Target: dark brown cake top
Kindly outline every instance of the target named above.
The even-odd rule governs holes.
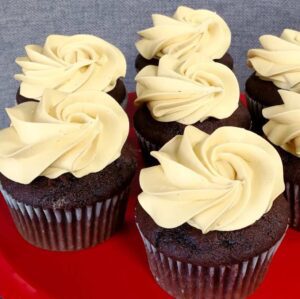
[[[160,122],[154,119],[151,114],[146,105],[144,105],[138,109],[134,115],[133,122],[134,120],[134,126],[138,133],[142,135],[145,139],[159,146],[160,147],[177,135],[183,134],[186,125],[176,122]],[[250,129],[251,123],[251,119],[248,110],[240,103],[238,108],[230,117],[223,119],[209,118],[203,122],[197,122],[192,125],[209,134],[218,128],[224,126],[234,126],[243,128]]]
[[[246,81],[245,90],[248,96],[250,96],[252,100],[256,101],[260,103],[265,106],[271,106],[281,104],[283,103],[281,98],[278,92],[278,87],[276,87],[273,83],[273,82],[260,79],[260,78],[253,73]]]
[[[45,209],[49,208],[60,209],[67,209],[78,208],[93,204],[94,202],[104,200],[117,194],[123,190],[128,186],[134,175],[136,167],[136,162],[134,152],[128,144],[124,148],[120,157],[101,171],[96,173],[89,174],[81,178],[77,178],[68,172],[55,179],[49,179],[45,177],[37,177],[31,184],[25,185],[11,181],[0,173],[0,183],[3,189],[16,200],[34,207],[41,207]]]
[[[269,249],[282,237],[287,227],[289,214],[288,203],[284,197],[280,196],[274,203],[272,209],[259,220],[249,227],[239,230],[228,232],[214,231],[204,234],[199,230],[187,224],[184,224],[176,228],[170,229],[159,227],[138,203],[136,210],[136,218],[137,224],[143,235],[161,252],[180,261],[208,267],[236,264],[254,257]]]

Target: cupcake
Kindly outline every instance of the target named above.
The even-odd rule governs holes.
[[[235,126],[250,129],[251,123],[250,117],[246,108],[239,103],[239,86],[236,78],[232,71],[224,65],[213,61],[198,54],[193,54],[188,59],[182,60],[177,59],[170,55],[166,55],[160,59],[158,66],[148,66],[138,73],[136,77],[137,87],[137,98],[135,102],[138,108],[134,116],[134,126],[140,142],[145,162],[150,165],[156,161],[150,155],[150,150],[158,150],[167,142],[177,135],[183,133],[184,129],[187,125],[192,125],[210,134],[219,127],[224,126]]]
[[[65,251],[83,249],[97,244],[107,239],[122,227],[128,196],[129,186],[135,171],[135,160],[129,147],[125,144],[129,129],[129,122],[126,114],[119,104],[107,93],[96,91],[82,91],[69,94],[54,90],[45,90],[39,102],[29,101],[6,110],[11,121],[11,126],[0,131],[0,189],[9,208],[14,221],[19,232],[28,242],[43,249]]]
[[[290,226],[300,231],[300,122],[299,118],[300,114],[300,94],[291,91],[279,90],[279,93],[282,99],[283,104],[263,109],[263,116],[269,121],[264,125],[263,130],[265,136],[271,143],[275,145],[283,161],[285,185],[286,185],[285,193],[290,205]]]
[[[184,59],[193,53],[197,53],[208,57],[226,65],[232,69],[233,67],[233,60],[228,51],[231,41],[231,33],[229,28],[225,21],[218,15],[214,12],[202,9],[198,10],[193,9],[183,6],[179,6],[172,17],[156,14],[152,15],[153,27],[138,32],[140,39],[136,43],[136,47],[139,53],[136,59],[135,66],[138,71],[148,65],[158,65],[159,59],[167,54],[174,55],[175,57]]]
[[[279,105],[283,103],[278,90],[282,89],[294,91],[300,93],[300,32],[286,28],[282,33],[280,37],[269,35],[263,35],[259,39],[263,49],[252,49],[248,51],[248,66],[255,71],[246,82],[245,89],[249,108],[254,125],[259,128],[266,123],[266,119],[262,116],[262,109],[268,107],[275,105]]]
[[[15,75],[15,79],[21,82],[16,98],[18,104],[30,100],[40,101],[46,89],[52,89],[67,93],[71,93],[79,91],[94,90],[107,92],[110,95],[120,104],[125,108],[127,99],[126,89],[122,79],[126,73],[126,61],[124,56],[120,50],[111,44],[96,36],[82,35],[65,36],[61,35],[51,35],[47,37],[44,46],[34,45],[27,45],[25,48],[27,56],[17,58],[16,63],[22,68],[22,73]]]
[[[183,135],[176,136],[159,150],[151,153],[158,161],[159,165],[143,169],[140,174],[140,184],[143,192],[138,196],[136,212],[136,222],[144,242],[151,271],[158,284],[174,298],[220,299],[226,298],[243,299],[250,295],[259,285],[263,279],[273,256],[285,234],[288,222],[288,204],[283,195],[284,187],[282,163],[277,151],[263,138],[250,131],[234,127],[221,127],[209,135],[192,126],[187,126]]]

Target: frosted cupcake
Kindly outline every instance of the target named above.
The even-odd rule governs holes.
[[[145,245],[151,271],[158,284],[173,297],[178,298],[218,299],[229,298],[243,299],[249,296],[261,283],[269,266],[270,262],[284,235],[288,224],[288,205],[282,194],[284,187],[282,163],[277,151],[263,138],[250,131],[233,127],[221,127],[209,135],[189,125],[182,135],[176,136],[160,150],[150,153],[158,160],[159,165],[143,169],[140,174],[140,184],[143,192],[138,196],[138,203],[136,211],[136,221]]]
[[[248,104],[253,122],[256,127],[260,127],[267,122],[266,121],[262,114],[262,109],[270,106],[282,104],[282,100],[278,92],[279,89],[291,90],[300,93],[300,32],[286,28],[279,37],[271,35],[262,35],[259,39],[263,49],[252,49],[248,51],[248,66],[254,70],[254,72],[246,82],[246,90]]]
[[[282,99],[283,104],[263,109],[263,115],[268,121],[263,128],[263,131],[267,139],[275,145],[282,159],[284,168],[284,175],[286,188],[285,190],[287,198],[290,204],[290,225],[294,228],[300,231],[300,94],[291,91],[279,90],[279,93]]]
[[[193,54],[188,59],[180,60],[168,55],[161,58],[158,66],[148,66],[138,73],[136,77],[137,87],[136,86],[137,98],[135,102],[138,107],[138,109],[134,115],[134,126],[138,136],[143,152],[146,163],[150,164],[154,162],[150,155],[150,150],[157,150],[176,135],[183,133],[184,129],[187,125],[192,125],[208,133],[212,133],[217,128],[223,126],[235,126],[250,129],[251,123],[249,114],[246,108],[239,103],[239,98],[240,94],[239,87],[236,77],[230,69],[224,65],[213,61],[198,54]]]
[[[15,79],[21,82],[16,99],[18,104],[30,100],[34,100],[39,101],[42,97],[45,90],[49,88],[68,93],[79,91],[94,90],[107,92],[111,96],[124,107],[126,106],[126,89],[123,82],[126,72],[126,61],[124,56],[120,50],[113,45],[96,36],[79,34],[71,36],[55,35],[48,36],[43,46],[35,45],[27,45],[25,48],[27,56],[17,58],[16,63],[22,68],[22,73],[15,75]]]
[[[6,201],[18,231],[31,244],[45,249],[62,251],[83,249],[97,244],[107,239],[122,227],[128,196],[129,186],[135,170],[135,160],[131,151],[125,143],[128,135],[129,122],[126,114],[120,105],[110,96],[103,92],[95,91],[82,91],[69,94],[53,90],[46,90],[39,102],[28,101],[6,110],[11,121],[11,126],[0,131],[0,189]]]
[[[190,55],[195,53],[203,55],[226,65],[232,69],[233,67],[233,60],[228,51],[231,41],[231,33],[229,28],[225,21],[218,15],[214,12],[202,9],[198,10],[193,9],[183,6],[179,6],[172,17],[156,14],[152,14],[153,27],[143,30],[138,32],[140,40],[136,42],[136,47],[139,53],[136,59],[135,66],[138,71],[148,65],[158,65],[159,59],[165,55],[169,54],[181,59],[185,59]]]

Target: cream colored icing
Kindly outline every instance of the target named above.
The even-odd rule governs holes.
[[[300,32],[286,28],[282,33],[280,37],[269,35],[263,35],[259,39],[263,49],[252,49],[248,51],[248,65],[256,71],[256,75],[262,79],[262,80],[271,81],[278,87],[282,89],[291,90],[300,93]]]
[[[228,117],[237,109],[239,101],[239,87],[238,82],[233,72],[223,64],[217,63],[198,54],[193,54],[186,60],[178,60],[170,55],[166,55],[160,59],[159,66],[148,66],[141,70],[136,77],[137,85],[137,94],[136,105],[146,103],[153,117],[157,120],[163,122],[167,122],[176,121],[183,124],[192,124],[198,121],[203,121],[210,117],[221,119]]]
[[[0,172],[12,181],[24,184],[28,184],[39,176],[44,176],[52,179],[68,172],[79,178],[91,173],[100,171],[119,157],[129,131],[129,122],[126,114],[118,103],[110,96],[104,92],[92,91],[82,91],[69,94],[53,90],[46,90],[40,102],[27,102],[6,110],[11,121],[11,126],[0,131]]]
[[[283,105],[278,105],[263,109],[263,116],[269,120],[263,128],[264,133],[272,143],[279,146],[285,150],[298,157],[300,157],[300,94],[290,91],[283,90],[279,90],[280,95],[284,103]]]
[[[174,228],[187,223],[205,233],[216,230],[221,231],[231,231],[241,229],[251,225],[269,211],[275,199],[284,191],[283,166],[279,155],[269,142],[254,133],[244,129],[233,127],[221,127],[209,135],[192,126],[187,126],[183,135],[176,136],[158,151],[154,151],[150,154],[158,160],[159,165],[143,169],[140,174],[140,184],[143,191],[138,197],[139,203],[158,225],[164,228]]]
[[[223,57],[230,45],[231,41],[231,33],[229,28],[225,21],[218,15],[211,11],[202,9],[196,10],[183,6],[179,6],[172,17],[156,14],[152,15],[153,27],[138,32],[141,38],[140,40],[136,42],[136,47],[140,54],[146,59],[159,58],[166,54],[171,54],[179,58],[186,57],[192,53],[198,53],[209,57],[215,59]]]
[[[90,35],[75,35],[71,36],[55,35],[49,35],[43,47],[36,45],[27,45],[25,49],[28,56],[16,58],[16,62],[22,69],[22,74],[15,75],[15,79],[21,81],[20,94],[25,97],[40,100],[46,88],[53,89],[69,93],[80,91],[93,89],[107,92],[111,90],[115,87],[117,79],[126,75],[126,61],[124,56],[121,51],[111,44],[98,37]]]

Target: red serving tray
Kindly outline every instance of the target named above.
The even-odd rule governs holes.
[[[0,296],[4,299],[110,299],[120,298],[141,299],[150,299],[170,298],[156,283],[152,277],[148,267],[145,251],[134,222],[134,208],[138,192],[138,181],[136,176],[132,189],[126,218],[127,222],[123,230],[104,243],[93,248],[76,252],[59,253],[46,251],[33,247],[22,239],[15,228],[4,200],[0,199]],[[289,230],[274,259],[263,285],[258,289],[251,299],[293,299],[300,298],[300,233]],[[129,115],[132,115],[134,94],[129,94]],[[130,137],[131,141],[137,145],[133,130],[131,130]]]

